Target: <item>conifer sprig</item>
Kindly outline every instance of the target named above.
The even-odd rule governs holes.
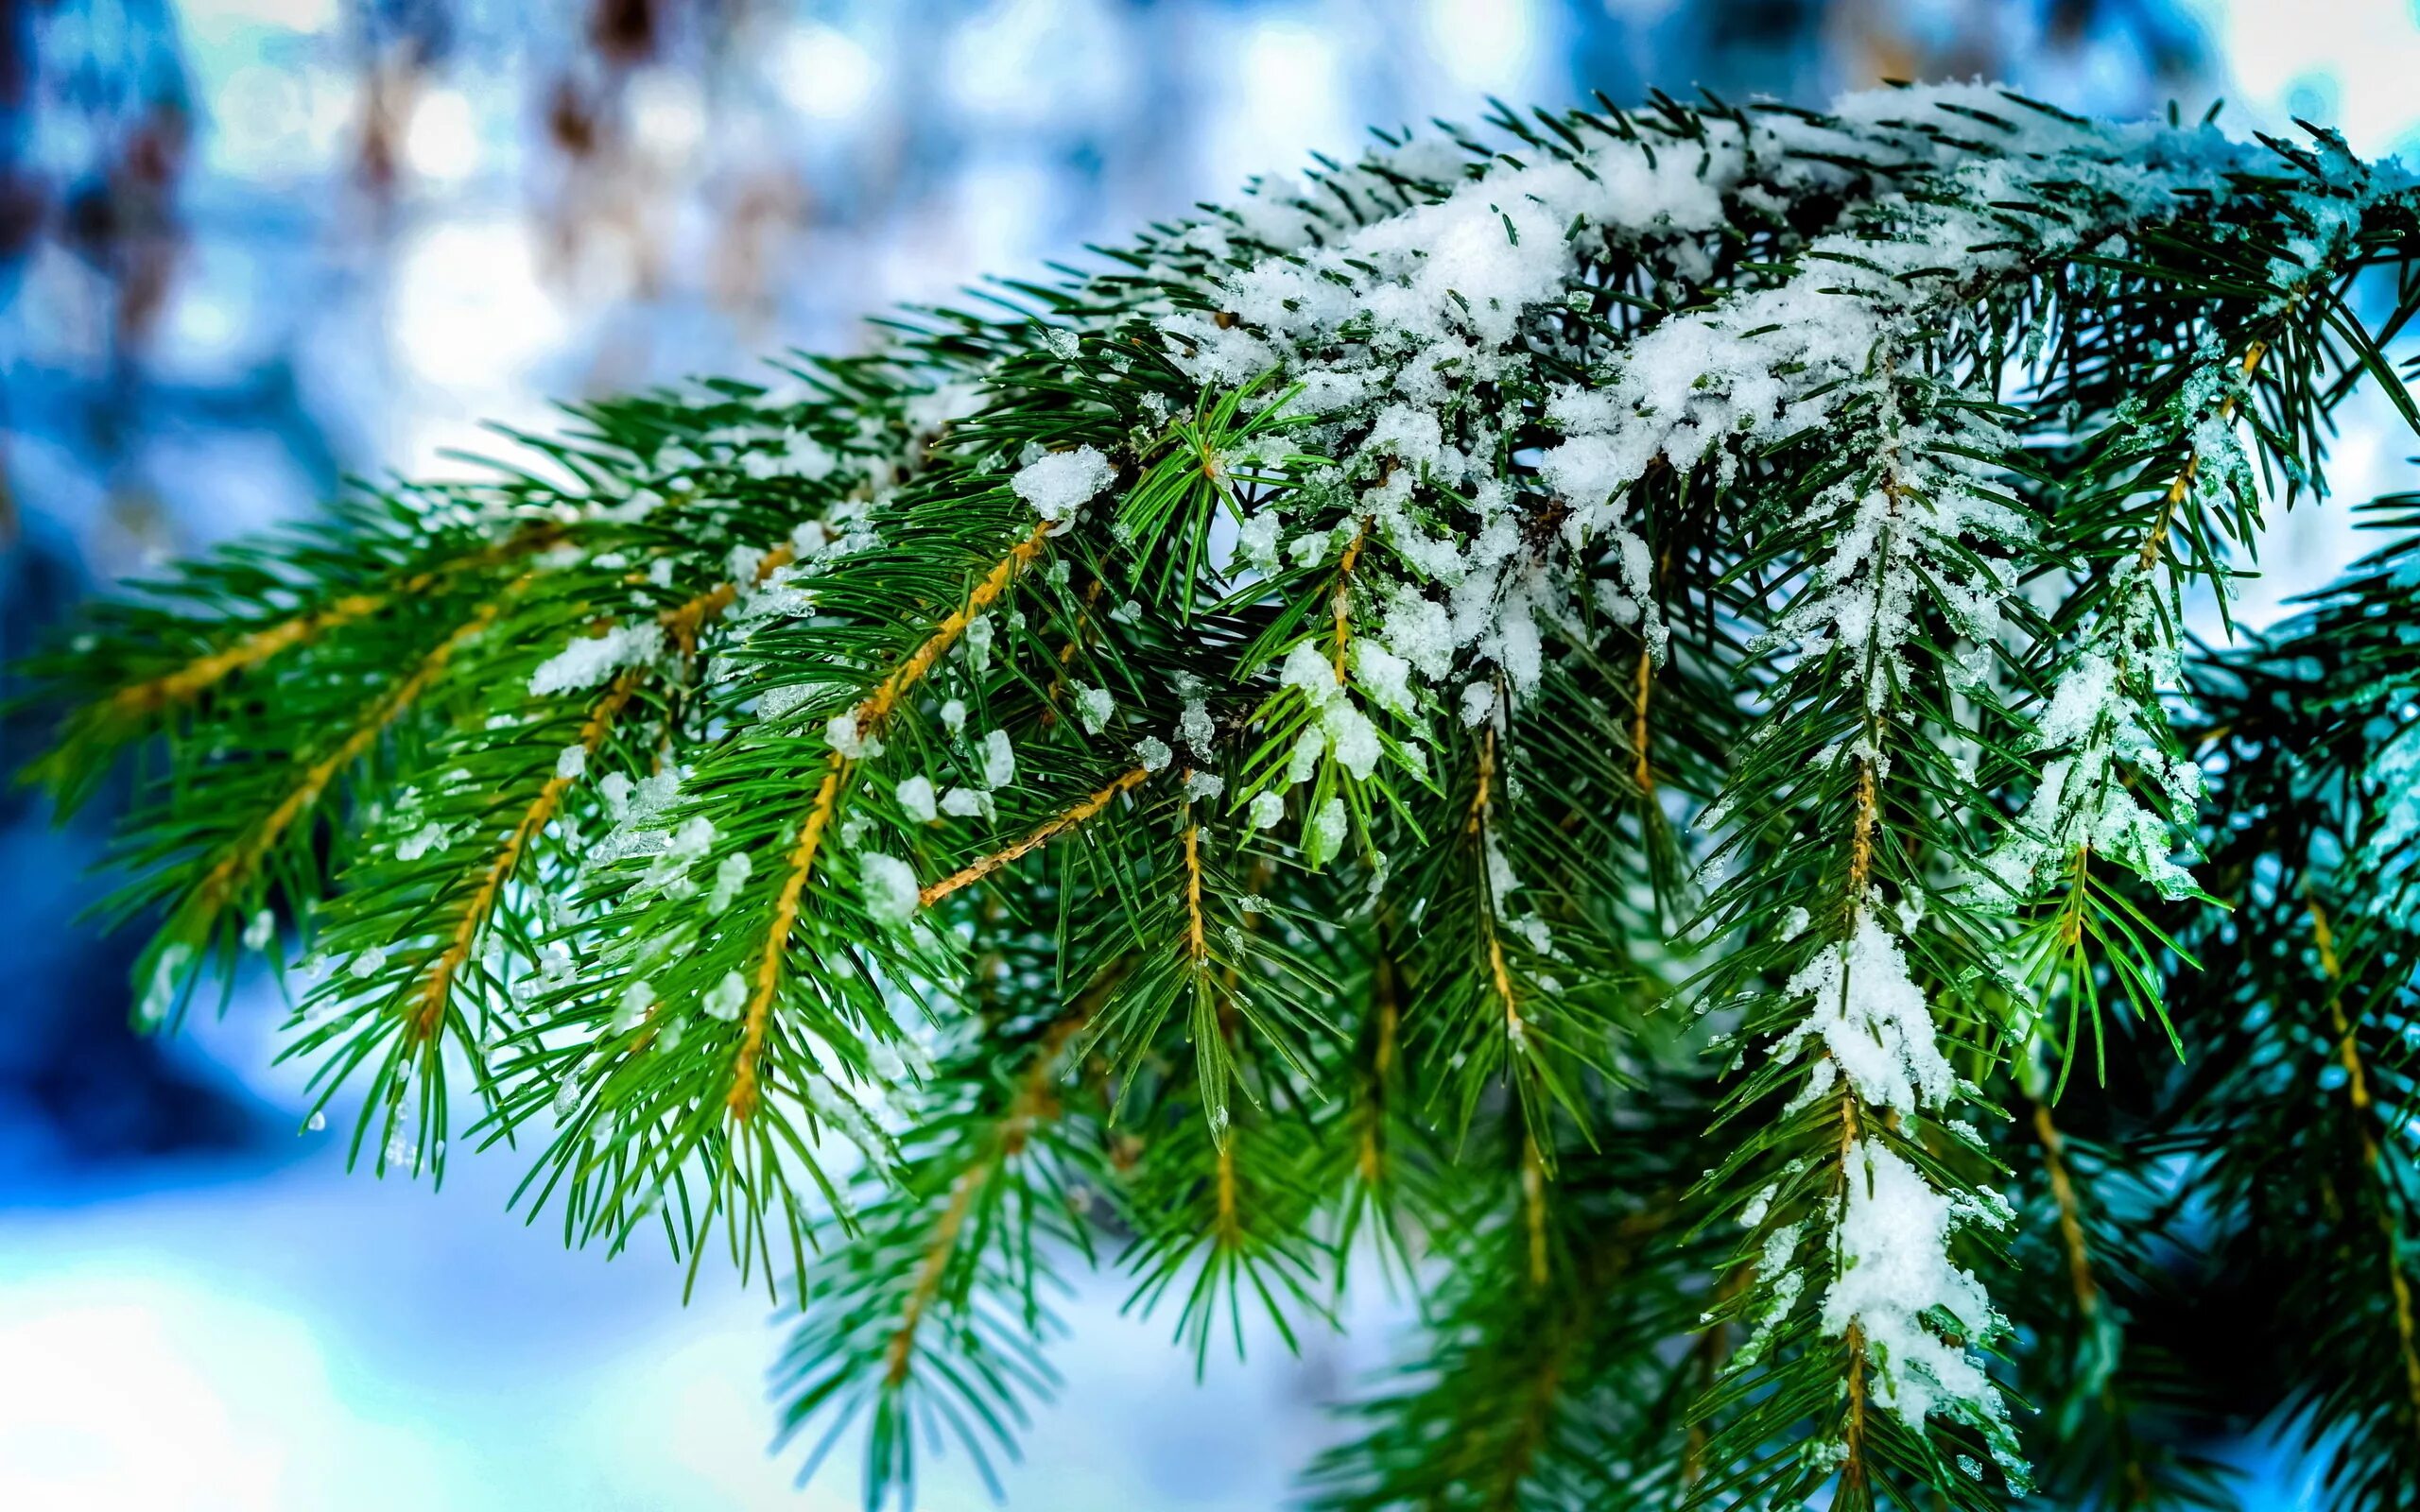
[[[124,757],[138,768],[113,917],[157,926],[140,969],[147,1021],[296,936],[302,982],[290,1041],[378,1166],[441,1173],[449,1142],[525,1151],[520,1204],[613,1249],[656,1228],[697,1273],[711,1250],[804,1308],[780,1373],[785,1429],[817,1460],[862,1431],[870,1506],[911,1495],[923,1450],[955,1443],[992,1479],[1057,1379],[1046,1354],[1063,1265],[1109,1265],[1196,1357],[1264,1315],[1293,1345],[1375,1261],[1432,1297],[1427,1361],[1372,1398],[1309,1484],[1323,1506],[2200,1507],[2233,1494],[2188,1440],[2217,1410],[2168,1330],[2197,1265],[2275,1265],[2275,1244],[2320,1231],[2344,1262],[2286,1294],[2336,1376],[2290,1369],[2267,1404],[2337,1460],[2348,1506],[2409,1502],[2420,1433],[2409,1207],[2408,898],[2359,880],[2416,846],[2406,565],[2387,557],[2270,647],[2198,662],[2181,628],[2187,590],[2222,592],[2273,502],[2316,494],[2334,406],[2394,366],[2420,296],[2412,184],[2335,141],[2234,143],[2205,125],[2102,126],[1979,84],[1854,94],[1827,112],[1707,103],[1493,116],[1485,132],[1405,138],[1101,252],[1098,268],[893,318],[873,354],[586,407],[493,481],[352,500],[320,524],[199,562],[36,663],[61,740],[31,775],[72,806]]]

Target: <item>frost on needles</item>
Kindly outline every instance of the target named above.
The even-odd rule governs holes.
[[[2192,1050],[2188,952],[2211,761],[2173,718],[2209,682],[2179,627],[2186,590],[2224,586],[2278,496],[2318,492],[2328,414],[2416,311],[2411,180],[2313,140],[2238,142],[2206,124],[2100,125],[1981,84],[1857,94],[1823,112],[1763,104],[1536,113],[1399,139],[1101,252],[1095,271],[899,315],[870,355],[580,407],[495,479],[346,498],[324,519],[184,568],[34,665],[62,732],[36,775],[69,805],[142,751],[113,917],[155,929],[138,975],[157,1020],[264,954],[298,996],[289,1029],[325,1105],[358,1103],[354,1153],[414,1172],[504,1143],[534,1162],[519,1200],[613,1250],[656,1233],[696,1267],[712,1250],[804,1308],[780,1367],[782,1431],[821,1455],[862,1432],[870,1504],[908,1494],[923,1449],[952,1439],[991,1475],[1050,1373],[1063,1267],[1111,1265],[1197,1355],[1264,1310],[1288,1343],[1391,1266],[1430,1293],[1423,1333],[1304,1482],[1317,1506],[2208,1505],[2126,1350],[2125,1162],[2063,1132],[2051,1084],[2085,1087],[2154,1020],[2161,1052]]]

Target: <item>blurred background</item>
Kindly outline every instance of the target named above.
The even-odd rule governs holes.
[[[226,537],[311,510],[343,474],[444,473],[501,446],[482,422],[546,426],[548,401],[754,367],[787,347],[860,347],[867,313],[1043,265],[1322,152],[1352,154],[1365,125],[1476,118],[1487,94],[1548,105],[1703,87],[1810,103],[1883,77],[1995,77],[2069,109],[2127,115],[2226,97],[2233,129],[2331,124],[2367,155],[2420,146],[2420,24],[2407,0],[0,0],[0,657],[13,657],[88,592]],[[130,946],[74,926],[107,816],[58,832],[21,791],[0,789],[0,957],[9,976],[0,1057],[0,1506],[19,1509],[855,1507],[850,1450],[802,1496],[767,1447],[768,1304],[711,1285],[684,1311],[666,1263],[566,1253],[505,1211],[510,1160],[458,1160],[448,1193],[346,1177],[335,1134],[298,1133],[299,1075],[271,1066],[273,1004],[258,989],[172,1042],[127,1031]],[[1107,1285],[1078,1298],[1063,1400],[1037,1424],[1009,1490],[1027,1508],[1270,1508],[1327,1428],[1322,1405],[1387,1356],[1388,1302],[1367,1301],[1354,1337],[1214,1364],[1200,1394],[1160,1325],[1123,1319]],[[2267,553],[2243,617],[2258,625],[2352,556],[2342,509],[2297,512]],[[2348,414],[2334,480],[2341,499],[2407,484],[2404,443],[2376,405]],[[940,1463],[921,1497],[936,1512],[987,1504],[967,1466]],[[22,760],[36,730],[0,721],[0,770]],[[2272,1469],[2276,1506],[2296,1504],[2290,1470]]]

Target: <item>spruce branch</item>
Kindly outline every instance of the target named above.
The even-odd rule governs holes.
[[[2323,1362],[2281,1366],[2254,1403],[2329,1452],[2345,1505],[2403,1505],[2420,1444],[2409,1249],[2411,857],[2420,843],[2409,547],[2391,550],[2272,640],[2208,654],[2181,630],[2187,588],[2223,593],[2273,501],[2321,494],[2330,417],[2363,377],[2389,390],[2420,299],[2420,191],[2329,138],[2233,143],[2207,127],[2100,125],[1984,85],[1854,94],[1828,112],[1720,103],[1492,116],[1484,131],[1402,138],[1100,251],[1096,266],[889,317],[871,353],[578,408],[482,481],[348,500],[326,521],[198,562],[36,663],[61,740],[32,776],[72,807],[122,761],[137,771],[112,917],[157,929],[139,970],[150,1021],[293,930],[305,942],[289,1044],[381,1167],[441,1174],[454,1121],[529,1164],[514,1203],[613,1251],[655,1229],[697,1278],[710,1251],[801,1305],[779,1389],[811,1464],[864,1432],[870,1505],[907,1500],[925,1451],[957,1443],[994,1479],[1053,1374],[1062,1266],[1100,1263],[1196,1356],[1264,1314],[1284,1343],[1336,1314],[1366,1251],[1429,1299],[1425,1362],[1354,1411],[1363,1429],[1313,1469],[1322,1506],[2220,1506],[2233,1493],[2192,1439],[2233,1412],[2172,1322],[2228,1276],[2293,1275],[2278,1305]],[[2340,1263],[2299,1275],[2281,1247],[2317,1233]]]

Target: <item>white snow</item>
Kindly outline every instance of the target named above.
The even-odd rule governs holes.
[[[938,817],[937,799],[934,784],[928,777],[917,774],[901,781],[894,790],[894,796],[901,808],[912,821],[929,824]]]
[[[851,709],[832,716],[825,728],[826,740],[833,750],[848,760],[871,759],[880,755],[885,747],[879,738],[863,729],[856,710]]]
[[[1178,738],[1196,753],[1206,757],[1212,749],[1215,742],[1216,728],[1203,698],[1195,697],[1186,699],[1182,708],[1178,728]]]
[[[1409,586],[1401,586],[1394,592],[1381,621],[1380,638],[1394,654],[1412,664],[1426,679],[1442,679],[1449,674],[1460,641],[1455,633],[1453,617],[1444,606],[1434,602]]]
[[[990,792],[954,785],[940,795],[939,807],[942,814],[958,817],[991,816],[995,811],[995,801]]]
[[[396,858],[406,862],[415,861],[434,851],[441,851],[448,848],[450,837],[447,829],[439,822],[429,821],[397,842],[395,849]]]
[[[1280,668],[1280,685],[1299,690],[1316,717],[1316,727],[1295,749],[1289,768],[1289,778],[1297,782],[1308,778],[1322,749],[1332,754],[1358,780],[1367,780],[1373,773],[1383,749],[1378,734],[1369,717],[1358,708],[1314,639],[1296,642]]]
[[[1276,789],[1264,789],[1254,795],[1249,805],[1249,819],[1253,828],[1262,831],[1275,827],[1283,819],[1285,804],[1282,795]]]
[[[742,472],[754,479],[792,476],[813,482],[832,476],[839,461],[830,450],[804,436],[784,437],[778,450],[752,450],[743,454],[739,459]]]
[[[736,970],[727,971],[702,1000],[701,1008],[708,1017],[726,1022],[733,1022],[738,1019],[748,997],[748,988],[745,980]]]
[[[1459,707],[1461,720],[1466,728],[1474,728],[1487,721],[1495,713],[1496,699],[1495,687],[1487,681],[1473,681],[1464,687],[1461,696]]]
[[[920,890],[912,866],[900,858],[881,853],[868,853],[860,859],[860,872],[868,915],[879,924],[901,925],[912,919],[920,904]]]
[[[687,874],[692,867],[709,853],[717,836],[716,825],[702,816],[692,816],[669,832],[641,882],[643,887],[660,889],[670,897],[681,898],[693,894],[696,886]]]
[[[1988,644],[1999,634],[1999,604],[2015,587],[2004,570],[1975,555],[1969,542],[2018,547],[2031,536],[2026,522],[1989,487],[1995,470],[1973,456],[1999,455],[2012,443],[2006,432],[1965,410],[1917,422],[1902,416],[1898,386],[1886,384],[1876,398],[1876,421],[1858,438],[1872,449],[1871,470],[1829,490],[1818,501],[1815,518],[1831,537],[1809,589],[1793,601],[1762,644],[1790,646],[1802,659],[1816,659],[1837,650],[1840,676],[1863,688],[1868,708],[1879,713],[1905,667],[1904,655],[1927,607],[1937,609],[1970,643]]]
[[[1754,1364],[1764,1352],[1772,1339],[1795,1308],[1806,1285],[1806,1272],[1792,1263],[1804,1226],[1793,1222],[1775,1228],[1760,1247],[1757,1272],[1766,1300],[1751,1333],[1731,1361],[1728,1368],[1735,1372]]]
[[[1327,747],[1326,735],[1315,725],[1303,730],[1289,755],[1287,774],[1289,784],[1300,783],[1311,778]]]
[[[2178,853],[2192,854],[2191,820],[2204,792],[2200,766],[2167,747],[2165,715],[2154,698],[2128,689],[2122,662],[2136,667],[2147,690],[2174,685],[2180,664],[2152,590],[2136,576],[2118,586],[2118,608],[2108,617],[2099,641],[2077,655],[2063,671],[2032,732],[2031,747],[2048,759],[2014,828],[1978,868],[1977,901],[2004,908],[2024,902],[2060,877],[2078,849],[2087,847],[2132,869],[2169,898],[2187,896],[2196,885]],[[2124,780],[2128,768],[2150,779],[2178,820],[2164,819]]]
[[[1887,243],[1848,231],[1820,237],[1799,261],[1821,273],[1732,295],[1708,311],[1667,319],[1634,340],[1613,383],[1600,388],[1565,387],[1549,410],[1566,438],[1547,454],[1543,467],[1568,488],[1576,510],[1564,528],[1580,540],[1616,517],[1607,498],[1658,456],[1685,469],[1716,445],[1746,434],[1789,435],[1821,424],[1854,389],[1838,382],[1856,375],[1899,324],[1913,324],[1941,301],[1965,298],[1966,282],[2013,269],[2043,250],[2091,245],[2117,230],[2189,206],[2179,190],[2222,188],[2221,173],[2244,155],[2213,130],[2183,132],[2152,128],[2073,127],[2030,118],[2022,152],[1963,158],[1944,168],[1943,202],[1883,201],[1903,230]],[[2084,183],[2107,195],[2101,217],[2080,215],[2034,228],[2034,249],[2009,247],[2008,228],[1991,211],[1992,202],[2036,198],[2032,186],[2054,180]],[[1966,279],[1900,279],[1899,273],[1955,260]],[[1945,93],[1937,89],[1920,101],[1906,92],[1884,92],[1893,109],[1918,110]]]
[[[1308,863],[1315,868],[1323,865],[1341,851],[1350,834],[1349,816],[1341,799],[1330,798],[1312,816],[1306,828],[1305,847]]]
[[[1098,734],[1114,715],[1115,708],[1115,698],[1107,690],[1080,683],[1071,684],[1078,726],[1088,735]]]
[[[639,1026],[645,1020],[655,1000],[654,989],[644,978],[631,981],[619,994],[611,1025],[614,1032],[627,1032]]]
[[[987,786],[995,789],[1006,787],[1015,780],[1016,765],[1011,738],[1006,730],[995,729],[987,732],[982,746],[983,776]]]
[[[653,664],[662,657],[666,640],[663,627],[652,620],[613,627],[601,635],[581,638],[539,665],[530,676],[529,692],[542,696],[598,686],[622,668]]]
[[[1840,1267],[1823,1302],[1824,1332],[1837,1338],[1857,1325],[1873,1372],[1874,1400],[1920,1434],[1928,1417],[1939,1416],[2005,1434],[2005,1407],[1997,1390],[1975,1357],[1942,1335],[1946,1328],[1967,1342],[1991,1337],[2002,1327],[1977,1278],[1952,1262],[1947,1248],[1955,1219],[1950,1199],[1933,1188],[1912,1165],[1880,1142],[1865,1138],[1847,1152],[1845,1194],[1835,1235]]]
[[[1014,492],[1035,509],[1041,519],[1055,522],[1070,518],[1109,486],[1115,471],[1107,457],[1096,447],[1086,444],[1068,451],[1050,454],[1022,468],[1011,481]]]
[[[1409,682],[1411,663],[1375,641],[1363,638],[1353,642],[1353,667],[1356,678],[1374,702],[1393,714],[1408,718],[1415,715],[1414,697]]]
[[[718,914],[728,909],[737,893],[752,874],[752,863],[746,851],[735,851],[717,864],[705,905],[709,914]]]
[[[1810,1039],[1820,1039],[1828,1055],[1864,1103],[1905,1115],[1945,1103],[1955,1087],[1954,1073],[1937,1044],[1933,1024],[1921,990],[1912,980],[1900,946],[1869,908],[1862,908],[1847,940],[1824,946],[1784,987],[1788,996],[1812,995],[1808,1017],[1773,1047],[1773,1056],[1787,1059]]]

